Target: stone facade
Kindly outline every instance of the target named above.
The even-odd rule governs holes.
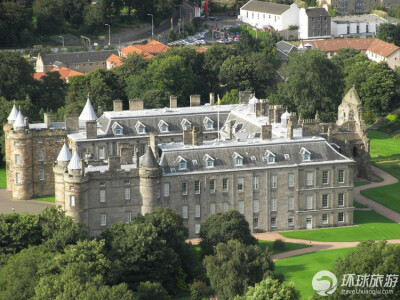
[[[382,6],[388,9],[394,9],[400,5],[400,0],[318,0],[317,2],[319,6],[328,5],[335,10],[341,14],[351,14],[355,13],[360,14],[366,14],[375,7]]]

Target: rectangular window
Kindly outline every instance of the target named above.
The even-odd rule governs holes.
[[[306,186],[312,186],[313,184],[313,173],[311,172],[307,172],[306,175]]]
[[[70,195],[70,205],[71,207],[75,207],[75,196],[74,195]]]
[[[294,198],[295,197],[292,196],[288,197],[288,210],[294,210]]]
[[[259,200],[253,200],[253,213],[258,213],[259,211]]]
[[[272,198],[271,201],[271,211],[276,211],[277,209],[277,200],[276,198]]]
[[[106,214],[104,213],[102,214],[100,214],[100,226],[106,226]]]
[[[313,208],[313,204],[312,201],[313,203],[312,199],[312,195],[311,197],[310,195],[306,197],[306,209],[311,209]]]
[[[20,159],[20,155],[15,155],[15,164],[18,165],[21,163]]]
[[[15,182],[16,184],[20,183],[20,173],[16,173],[15,176]]]
[[[288,226],[294,226],[294,224],[293,217],[288,217]]]
[[[129,211],[130,212],[125,212],[125,223],[128,224],[131,222],[131,212]]]
[[[213,179],[209,181],[210,193],[215,193],[215,180]]]
[[[201,214],[200,210],[200,206],[201,205],[197,204],[195,206],[195,216],[196,218],[200,218]]]
[[[182,218],[187,219],[188,217],[188,206],[184,205],[186,206],[182,206]]]
[[[325,194],[323,195],[322,196],[322,207],[324,208],[328,207],[328,196],[329,195]]]
[[[99,147],[98,150],[98,158],[101,159],[105,159],[105,151],[104,147]]]
[[[258,218],[253,218],[253,229],[258,229]]]
[[[201,224],[195,224],[195,234],[199,234],[200,232]]]
[[[343,193],[339,193],[338,196],[338,206],[344,206],[344,195]]]
[[[130,188],[125,188],[124,191],[124,199],[126,200],[130,200],[131,198],[130,192]]]
[[[339,170],[338,173],[338,182],[340,183],[344,183],[344,170]]]
[[[344,213],[342,212],[340,213],[338,213],[338,222],[344,222]]]
[[[164,197],[168,197],[169,195],[169,191],[170,193],[169,188],[170,188],[169,183],[164,183],[163,188],[163,193]]]
[[[44,161],[44,151],[42,150],[38,150],[38,161]]]
[[[228,179],[227,178],[223,178],[223,192],[227,192],[228,190]]]
[[[140,144],[140,156],[144,155],[145,154],[146,144]]]
[[[194,189],[195,194],[200,194],[200,181],[195,181],[195,191]]]
[[[322,217],[322,224],[328,224],[328,214],[323,214]]]
[[[105,202],[106,200],[106,195],[105,190],[100,190],[99,194],[100,202]]]
[[[276,227],[276,219],[277,218],[273,217],[271,219],[271,227]]]
[[[210,214],[215,214],[216,210],[216,206],[215,203],[210,203]]]
[[[188,183],[184,182],[182,184],[182,195],[187,195],[187,184]]]
[[[227,212],[229,209],[229,203],[227,202],[223,202],[223,212]]]
[[[294,187],[294,175],[293,173],[289,173],[288,176],[288,187]]]
[[[328,184],[328,171],[323,171],[322,174],[322,184]]]
[[[239,201],[238,202],[238,210],[240,214],[244,214],[244,202],[245,201],[241,200]]]
[[[43,143],[43,139],[39,139],[37,140],[38,144],[42,144]]]
[[[41,181],[45,179],[45,174],[44,169],[40,169],[39,172],[39,178]]]
[[[238,183],[237,188],[239,191],[243,191],[244,189],[244,178],[238,178]]]
[[[259,187],[259,178],[260,177],[256,176],[254,177],[253,178],[253,189],[258,189]]]
[[[271,188],[276,188],[277,186],[277,175],[271,175],[271,181],[270,185],[271,183]]]

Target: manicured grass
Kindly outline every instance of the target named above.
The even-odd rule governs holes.
[[[400,159],[398,160],[389,160],[374,162],[374,165],[379,168],[383,170],[400,180]]]
[[[358,201],[353,201],[353,203],[354,207],[359,208],[365,208],[367,207],[362,204],[357,202]]]
[[[53,195],[52,197],[48,197],[38,198],[32,199],[36,201],[41,201],[55,203],[55,198]]]
[[[306,244],[291,243],[285,242],[286,247],[282,250],[275,250],[273,249],[273,245],[274,241],[269,241],[259,240],[258,242],[261,249],[266,250],[264,249],[268,249],[273,255],[281,253],[295,250],[309,247],[311,246]]]
[[[332,270],[331,268],[334,263],[339,257],[344,258],[349,253],[355,250],[357,248],[344,248],[342,249],[338,249],[322,251],[306,254],[296,256],[275,261],[276,273],[282,273],[285,277],[285,281],[294,282],[296,289],[300,291],[301,295],[301,299],[307,299],[315,293],[312,287],[312,279],[317,272],[324,270]]]
[[[354,185],[355,187],[362,186],[369,184],[371,183],[368,181],[357,181],[353,183],[355,184]]]
[[[356,241],[375,240],[392,239],[396,239],[400,238],[400,225],[385,217],[372,211],[354,211],[354,223],[359,225],[358,226],[354,226],[324,229],[307,230],[284,232],[280,233],[287,238],[293,238],[317,241],[345,242]]]
[[[2,189],[7,188],[6,175],[6,170],[4,169],[0,169],[0,189]]]
[[[361,191],[361,194],[368,198],[377,202],[388,208],[400,213],[400,182],[392,185],[373,188]]]
[[[387,159],[391,157],[394,158],[400,158],[400,141],[389,137],[389,135],[383,132],[371,130],[369,129],[368,134],[370,141],[370,154],[372,161],[376,161],[382,158],[386,158]]]

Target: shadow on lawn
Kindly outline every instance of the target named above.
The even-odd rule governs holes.
[[[307,269],[305,266],[305,264],[299,264],[297,265],[279,266],[279,273],[284,274],[285,274],[285,279],[289,279],[293,277],[294,276],[288,275],[291,274],[294,272],[303,271]]]

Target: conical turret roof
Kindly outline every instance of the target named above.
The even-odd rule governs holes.
[[[149,168],[158,168],[158,166],[159,166],[157,161],[150,146],[148,146],[147,150],[143,158],[142,163],[142,167]]]
[[[70,170],[79,170],[81,169],[80,164],[80,159],[79,155],[77,151],[75,151],[72,157],[70,163],[69,161],[68,168]]]
[[[66,162],[70,161],[72,156],[70,151],[65,143],[64,144],[57,158],[57,161],[62,162]]]
[[[92,105],[89,98],[88,98],[83,110],[79,117],[79,120],[82,121],[93,121],[97,120],[97,117]]]
[[[23,128],[25,127],[24,118],[24,117],[21,111],[19,111],[14,123],[13,126],[14,129],[19,128]]]
[[[15,121],[17,117],[19,112],[15,104],[14,104],[11,112],[7,119],[9,121]]]

